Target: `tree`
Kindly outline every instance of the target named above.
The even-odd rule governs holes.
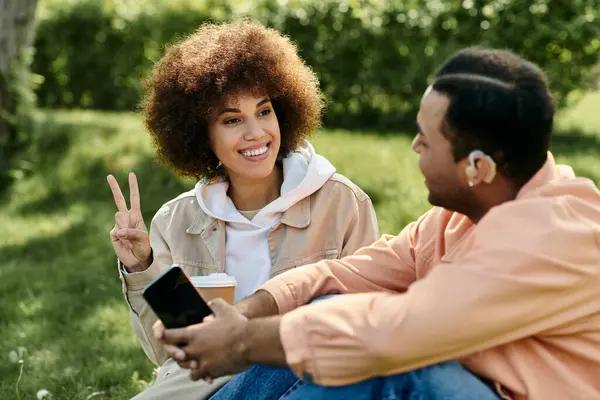
[[[31,92],[28,92],[29,84],[29,66],[31,58],[31,45],[33,40],[37,0],[0,0],[0,193],[6,185],[9,170],[14,154],[22,145],[27,132],[23,132],[20,122],[29,108],[33,106]]]

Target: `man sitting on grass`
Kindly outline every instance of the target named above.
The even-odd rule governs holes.
[[[467,49],[450,58],[439,70],[423,98],[417,118],[419,131],[413,143],[433,208],[396,236],[386,236],[351,256],[297,268],[272,279],[253,295],[232,308],[220,300],[212,303],[215,319],[182,329],[167,330],[155,325],[155,335],[164,341],[168,353],[191,371],[192,377],[209,379],[253,367],[230,381],[213,398],[360,399],[378,398],[425,399],[513,399],[568,400],[600,399],[600,192],[589,179],[577,178],[570,167],[557,165],[548,151],[554,116],[553,101],[540,68],[506,51]],[[306,305],[314,298],[334,293],[343,295]]]

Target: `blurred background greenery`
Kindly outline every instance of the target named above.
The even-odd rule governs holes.
[[[136,111],[140,99],[141,81],[164,50],[164,46],[192,32],[204,21],[216,22],[248,17],[288,34],[298,45],[301,54],[318,75],[328,103],[324,121],[326,127],[383,131],[412,129],[416,108],[431,75],[442,61],[459,48],[480,45],[513,50],[541,66],[546,72],[559,106],[564,108],[569,101],[596,87],[599,75],[600,33],[600,0],[244,0],[39,0],[36,16],[36,32],[32,50],[24,55],[25,64],[31,63],[31,75],[17,68],[12,85],[24,100],[16,113],[22,126],[6,145],[0,136],[0,193],[7,175],[27,171],[27,160],[20,157],[29,142],[34,127],[29,126],[35,93],[39,107]]]
[[[302,56],[315,70],[330,103],[324,122],[331,127],[382,129],[398,129],[413,124],[415,110],[432,71],[453,52],[468,45],[481,45],[511,49],[545,68],[560,105],[564,104],[570,91],[592,85],[600,47],[600,0],[451,0],[366,1],[356,0],[167,0],[154,1],[128,0],[40,0],[33,71],[44,78],[37,91],[40,105],[47,107],[70,107],[112,110],[133,110],[139,102],[141,79],[162,52],[164,45],[192,32],[204,21],[225,21],[233,18],[250,17],[287,34],[297,42]]]
[[[416,107],[432,73],[442,60],[462,46],[484,45],[511,49],[544,67],[561,109],[551,147],[560,162],[570,163],[578,173],[600,183],[600,93],[596,85],[600,45],[600,0],[407,0],[403,1],[263,0],[39,0],[33,51],[26,54],[25,63],[31,62],[31,74],[24,68],[13,74],[13,86],[25,105],[15,126],[17,139],[10,148],[11,164],[0,162],[0,175],[7,170],[13,184],[0,187],[0,302],[0,399],[33,399],[40,390],[46,390],[56,399],[127,399],[144,388],[153,378],[153,368],[140,349],[131,330],[108,234],[116,211],[104,177],[111,172],[124,184],[129,170],[138,173],[144,216],[148,223],[161,204],[193,186],[193,181],[180,179],[154,161],[154,153],[137,112],[142,78],[167,44],[190,33],[203,21],[223,21],[247,16],[285,32],[298,43],[301,54],[316,71],[328,100],[324,128],[314,140],[315,148],[372,197],[382,232],[395,233],[427,209],[426,194],[411,145]]]

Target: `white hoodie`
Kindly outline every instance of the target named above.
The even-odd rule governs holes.
[[[269,229],[279,222],[282,214],[297,202],[309,196],[321,188],[326,181],[335,173],[335,169],[329,161],[316,153],[313,147],[307,140],[300,147],[283,160],[283,181],[279,197],[261,209],[251,221],[241,215],[227,194],[229,183],[225,181],[209,184],[205,181],[200,181],[195,188],[196,197],[201,208],[207,215],[226,222],[225,273],[236,277],[237,283],[235,294],[235,303],[251,294],[270,278],[271,264],[268,242]]]

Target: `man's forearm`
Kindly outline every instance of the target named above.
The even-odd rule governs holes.
[[[264,290],[259,290],[259,291],[236,304],[236,308],[245,316],[250,319],[265,317],[276,315],[279,313],[278,307],[272,295],[268,292]]]
[[[253,319],[248,321],[242,345],[244,358],[248,362],[254,364],[264,364],[274,366],[286,366],[286,359],[279,332],[281,317],[277,315],[264,318]]]

